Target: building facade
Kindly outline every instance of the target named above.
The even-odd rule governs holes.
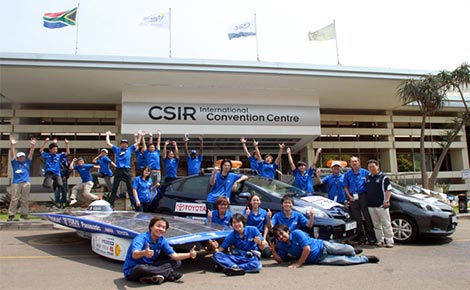
[[[337,159],[348,161],[351,156],[359,156],[363,163],[372,158],[380,160],[382,170],[392,175],[395,180],[404,184],[420,184],[419,146],[421,114],[415,106],[402,106],[396,93],[398,85],[405,79],[419,77],[430,72],[331,66],[319,66],[291,64],[133,58],[92,57],[52,55],[0,54],[0,77],[2,89],[0,119],[1,137],[0,144],[1,162],[0,193],[4,193],[11,182],[12,175],[8,154],[10,133],[18,140],[17,150],[26,150],[29,146],[29,138],[38,138],[38,148],[46,137],[58,137],[60,149],[65,138],[69,140],[73,157],[83,156],[88,163],[106,146],[105,131],[112,131],[113,144],[124,137],[132,140],[134,131],[142,130],[149,132],[163,131],[162,140],[177,140],[183,153],[182,135],[188,131],[191,137],[190,146],[198,148],[197,135],[204,134],[204,167],[211,167],[217,159],[228,158],[246,161],[240,142],[240,136],[247,137],[249,148],[253,137],[259,142],[262,153],[277,154],[279,144],[284,143],[295,152],[294,158],[310,162],[313,158],[313,149],[324,148],[318,166],[325,167],[328,160]],[[462,178],[462,171],[469,168],[469,131],[467,127],[452,145],[439,174],[438,183],[451,193],[457,194],[470,191],[470,181]],[[426,121],[426,148],[429,174],[441,150],[440,141],[448,125],[463,109],[456,101]],[[40,186],[42,182],[41,170],[43,165],[36,150],[33,161],[32,176],[32,200],[44,199],[47,194]],[[283,156],[282,171],[289,175],[287,157]],[[185,175],[184,153],[182,155],[179,175]],[[73,176],[69,184],[77,183],[78,177]]]

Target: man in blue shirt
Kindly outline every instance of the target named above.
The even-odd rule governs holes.
[[[271,245],[271,250],[273,254],[273,258],[280,263],[288,261],[290,256],[296,257],[297,261],[289,265],[289,268],[298,268],[305,264],[340,265],[349,265],[367,263],[378,263],[379,259],[374,256],[357,256],[363,249],[356,249],[349,245],[325,241],[309,237],[306,233],[300,230],[295,230],[291,231],[286,225],[280,224],[273,227],[273,233],[277,240],[277,251],[274,244]]]
[[[106,135],[106,143],[112,150],[115,154],[115,162],[116,166],[112,189],[110,197],[108,201],[113,207],[119,185],[121,181],[125,181],[128,195],[133,204],[132,187],[131,162],[132,153],[136,150],[135,149],[141,141],[142,131],[140,131],[134,134],[137,140],[133,145],[129,146],[129,143],[127,139],[121,139],[119,147],[115,146],[110,142],[110,138],[111,132],[107,130]]]
[[[54,184],[55,188],[61,190],[63,185],[63,182],[61,177],[60,162],[61,158],[65,157],[70,154],[68,139],[64,139],[66,149],[66,153],[58,153],[57,139],[53,139],[53,142],[49,146],[49,151],[45,153],[44,149],[45,145],[50,141],[50,138],[46,138],[43,143],[39,151],[41,155],[45,162],[44,175],[43,187],[50,189],[52,189]]]
[[[194,246],[188,253],[176,253],[169,244],[164,235],[169,227],[168,221],[161,217],[154,217],[150,220],[149,227],[149,231],[137,235],[133,240],[127,252],[123,268],[124,275],[127,280],[134,281],[139,281],[143,283],[160,284],[165,281],[175,282],[182,279],[183,275],[175,270],[182,265],[181,260],[192,258],[193,260],[198,256]],[[160,259],[161,254],[171,257],[169,259]]]
[[[309,168],[307,170],[307,164],[302,161],[298,161],[296,167],[294,164],[290,148],[287,149],[288,158],[294,178],[295,186],[310,193],[313,193],[312,176],[316,173],[315,166],[317,162],[319,154],[321,153],[322,149],[320,148],[317,150],[313,161]]]
[[[84,159],[81,157],[77,158],[74,158],[71,163],[69,167],[70,170],[74,169],[78,172],[81,178],[82,182],[75,185],[72,189],[70,199],[70,206],[76,205],[77,201],[78,196],[78,200],[82,201],[81,204],[87,207],[89,203],[99,199],[99,197],[91,193],[91,190],[93,187],[92,177],[90,172],[94,165],[92,164],[85,164]]]
[[[98,178],[103,178],[105,181],[108,192],[112,189],[112,185],[111,178],[113,175],[113,173],[110,167],[111,164],[114,167],[116,167],[115,163],[108,157],[108,150],[104,148],[103,148],[98,156],[95,157],[92,162],[100,167],[98,172],[92,172],[93,181],[94,185],[96,188],[100,188],[101,186]]]
[[[352,217],[357,223],[357,227],[358,233],[357,242],[361,244],[366,242],[366,237],[369,245],[375,245],[376,240],[370,215],[368,210],[366,198],[366,178],[370,173],[365,169],[361,168],[361,163],[358,157],[354,156],[350,158],[350,165],[351,169],[344,174],[344,190],[347,196],[351,212]]]
[[[344,176],[341,172],[341,161],[332,161],[331,167],[332,173],[326,177],[322,178],[320,176],[321,171],[318,168],[316,174],[319,186],[326,184],[328,187],[328,198],[339,203],[344,204],[347,199],[344,190]]]
[[[186,157],[188,172],[188,176],[191,175],[195,175],[199,173],[201,165],[203,158],[203,134],[199,135],[199,152],[195,152],[197,151],[192,149],[190,153],[188,147],[189,138],[184,140],[184,145]]]
[[[239,213],[235,213],[230,220],[233,230],[224,240],[220,247],[217,241],[209,241],[215,252],[213,258],[216,264],[216,270],[221,269],[226,276],[243,275],[247,272],[252,273],[256,273],[261,271],[262,265],[260,261],[260,250],[263,250],[269,246],[263,238],[263,236],[255,226],[246,226],[246,217],[245,217]],[[232,253],[230,254],[223,252],[229,248],[232,247]]]
[[[368,169],[370,173],[366,178],[367,200],[368,210],[372,220],[375,234],[377,240],[376,245],[380,247],[384,245],[389,248],[392,248],[394,244],[393,236],[394,236],[391,224],[391,219],[389,211],[391,192],[392,188],[390,182],[390,178],[380,171],[380,168],[377,160],[372,159],[368,161]]]
[[[301,213],[296,211],[293,211],[294,201],[291,196],[285,195],[281,200],[283,210],[274,214],[272,218],[272,222],[271,223],[273,227],[278,224],[282,224],[287,225],[292,232],[295,229],[299,229],[310,232],[314,224],[314,212],[313,208],[310,209],[309,214],[309,220]]]
[[[231,171],[232,165],[231,161],[225,158],[221,163],[222,168],[222,172],[218,172],[220,168],[215,167],[212,173],[210,180],[211,191],[208,194],[206,201],[206,210],[212,210],[217,209],[216,204],[216,200],[221,196],[225,196],[230,203],[230,199],[232,191],[235,191],[238,184],[248,179],[248,176],[229,172]]]
[[[15,147],[16,141],[10,134],[10,154],[11,164],[13,171],[13,176],[11,190],[11,198],[8,210],[8,217],[7,221],[13,221],[19,203],[21,211],[21,218],[28,220],[29,218],[28,214],[29,210],[29,195],[31,186],[30,179],[30,169],[36,141],[33,137],[30,141],[31,146],[27,157],[24,152],[19,152],[15,155]]]

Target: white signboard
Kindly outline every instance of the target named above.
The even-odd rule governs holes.
[[[319,108],[314,106],[281,106],[259,105],[240,105],[200,104],[183,104],[161,103],[139,103],[123,102],[122,120],[124,124],[177,124],[181,125],[186,124],[235,125],[255,125],[259,126],[264,125],[278,126],[282,125],[297,126],[306,126],[319,125],[320,119]]]

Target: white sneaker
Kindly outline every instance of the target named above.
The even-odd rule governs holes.
[[[72,206],[76,204],[77,202],[77,200],[73,199],[71,200],[69,205]]]

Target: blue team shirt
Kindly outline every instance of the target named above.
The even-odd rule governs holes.
[[[266,210],[262,208],[258,208],[258,214],[255,215],[253,211],[251,210],[250,209],[250,213],[247,218],[247,225],[254,226],[262,233],[264,233],[264,230],[268,220],[268,214]],[[246,209],[245,208],[242,212],[242,216],[246,216]]]
[[[41,155],[45,162],[44,174],[49,172],[57,176],[61,176],[60,165],[60,161],[63,156],[67,154],[63,153],[60,153],[54,154],[47,152],[43,152]]]
[[[243,238],[234,230],[226,237],[221,245],[222,249],[227,249],[233,245],[236,249],[244,251],[258,251],[258,246],[254,240],[254,238],[258,236],[262,240],[264,240],[262,235],[259,230],[255,227],[251,226],[244,226],[244,236]]]
[[[344,186],[347,186],[351,195],[356,193],[360,194],[364,194],[366,191],[366,178],[369,173],[369,171],[365,169],[361,168],[360,168],[358,172],[359,173],[354,173],[354,172],[351,168],[344,176]]]
[[[76,165],[74,167],[75,170],[79,173],[83,183],[93,180],[91,175],[90,170],[95,166],[92,164],[83,164],[82,166]]]
[[[301,257],[302,251],[305,246],[310,246],[310,253],[305,262],[308,264],[313,264],[317,263],[323,252],[323,241],[319,239],[314,239],[310,237],[304,232],[300,230],[294,230],[289,233],[291,243],[289,244],[277,240],[278,250],[278,254],[284,262],[288,257],[288,255],[291,255],[298,259]]]
[[[197,155],[195,158],[191,158],[191,156],[188,156],[186,157],[188,169],[188,175],[195,175],[199,173],[203,157],[202,155]]]
[[[146,160],[147,166],[149,166],[151,170],[161,170],[160,159],[160,150],[156,149],[154,150],[156,151],[151,152],[148,150],[145,151],[144,154]]]
[[[179,159],[175,157],[171,159],[170,160],[167,156],[164,160],[165,168],[165,177],[174,178],[178,177],[177,176],[177,171],[178,167]]]
[[[147,203],[151,202],[151,195],[152,195],[150,190],[152,185],[152,181],[150,178],[147,180],[144,179],[140,176],[136,176],[138,177],[134,178],[133,185],[132,184],[133,189],[136,189],[139,200],[142,203]]]
[[[148,165],[145,154],[141,152],[141,150],[140,149],[135,151],[137,167],[138,169],[142,169],[146,167]]]
[[[296,229],[301,229],[305,228],[308,222],[308,219],[302,214],[298,212],[294,211],[291,212],[291,217],[287,218],[284,212],[282,210],[281,212],[275,213],[272,218],[272,225],[273,227],[278,224],[283,224],[287,226],[290,230],[291,232]]]
[[[110,168],[111,159],[107,156],[102,156],[98,158],[97,162],[100,167],[100,173],[107,176],[113,176],[113,174]]]
[[[267,162],[266,164],[264,160],[259,163],[259,175],[262,176],[270,178],[275,178],[276,170],[278,168],[277,164],[273,162],[274,163],[268,164]]]
[[[130,146],[126,149],[121,149],[121,148],[114,145],[112,147],[112,151],[115,152],[115,160],[116,168],[131,168],[131,160],[132,154],[135,150],[135,146],[133,145]]]
[[[221,219],[219,216],[219,211],[217,210],[213,210],[212,213],[212,218],[211,222],[214,224],[217,224],[227,226],[231,226],[230,221],[232,214],[227,210],[225,214]],[[206,218],[206,223],[208,222],[208,218]]]
[[[20,162],[16,159],[11,160],[11,164],[13,171],[13,176],[12,183],[15,184],[26,182],[30,182],[30,168],[32,160],[30,158],[26,157],[24,161],[25,162]]]
[[[257,159],[251,156],[248,157],[250,158],[248,158],[250,162],[250,168],[254,171],[258,171],[259,169],[259,164]]]
[[[341,173],[337,175],[332,174],[325,177],[321,180],[322,184],[326,184],[328,187],[328,198],[335,201],[340,203],[344,203],[346,200],[346,195],[344,189],[344,174]]]
[[[295,186],[310,193],[314,192],[313,191],[312,178],[315,172],[315,168],[308,168],[303,175],[302,175],[298,169],[293,169],[293,173],[295,180]]]
[[[233,173],[229,173],[224,178],[220,172],[218,173],[217,173],[215,178],[215,182],[212,188],[211,192],[209,192],[208,196],[206,201],[210,203],[215,203],[218,197],[223,196],[227,197],[228,201],[230,199],[233,183],[234,185],[235,181],[239,179],[243,175]]]
[[[176,254],[175,252],[168,242],[165,237],[161,237],[155,242],[153,242],[151,236],[150,232],[146,232],[138,235],[133,239],[131,244],[127,252],[123,268],[124,276],[127,278],[131,274],[132,270],[136,265],[143,264],[152,265],[158,258],[161,253],[168,255]],[[132,253],[136,250],[141,251],[147,247],[147,244],[149,244],[150,249],[154,251],[154,255],[150,258],[144,257],[137,259],[132,258]]]

